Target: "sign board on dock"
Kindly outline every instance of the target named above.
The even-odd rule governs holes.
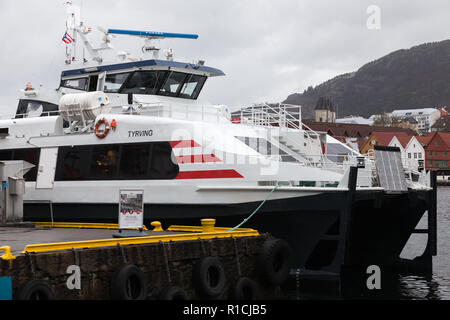
[[[144,192],[143,190],[120,190],[119,211],[119,229],[142,229],[144,220],[144,202],[143,198]]]

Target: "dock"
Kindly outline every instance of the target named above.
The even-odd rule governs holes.
[[[140,231],[134,230],[134,236],[118,236],[118,226],[113,224],[46,223],[24,224],[0,227],[1,250],[0,269],[0,299],[7,300],[132,300],[219,299],[248,300],[281,298],[279,287],[288,277],[290,265],[289,249],[284,241],[248,228],[233,229],[226,227],[215,227],[215,219],[203,219],[200,226],[171,226],[165,229],[158,220],[151,223],[151,228]],[[282,261],[275,270],[272,262],[275,256]]]

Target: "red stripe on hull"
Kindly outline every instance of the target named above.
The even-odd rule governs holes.
[[[202,155],[191,155],[177,156],[176,159],[178,163],[178,164],[197,163],[206,163],[221,162],[222,160],[217,157],[213,154],[206,154]]]
[[[201,145],[200,145],[193,140],[183,140],[179,141],[171,141],[169,142],[172,148],[188,148],[197,147],[201,147]]]
[[[179,172],[179,174],[176,179],[184,180],[191,179],[211,179],[234,178],[243,178],[243,176],[236,171],[234,170],[208,170],[206,171],[189,171]]]

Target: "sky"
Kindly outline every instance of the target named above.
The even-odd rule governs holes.
[[[396,50],[405,49],[424,43],[450,39],[450,1],[446,0],[369,0],[225,0],[126,0],[73,0],[73,4],[82,5],[82,19],[87,26],[110,28],[199,34],[199,40],[161,40],[161,48],[174,48],[174,60],[186,62],[205,60],[207,65],[223,70],[227,76],[209,79],[199,99],[216,104],[224,104],[234,109],[262,102],[281,102],[293,93],[302,92],[309,86],[315,86],[340,74],[355,71],[365,64]],[[0,0],[0,64],[0,102],[1,114],[15,113],[17,98],[27,82],[32,82],[35,87],[58,88],[60,71],[79,67],[65,65],[65,44],[60,40],[65,32],[66,9],[63,0]],[[107,54],[111,59],[119,50],[137,54],[144,43],[141,39],[118,36],[112,41],[115,49]],[[97,45],[101,39],[101,33],[94,31],[89,36]]]

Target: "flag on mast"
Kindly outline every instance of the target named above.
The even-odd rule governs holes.
[[[69,44],[73,42],[74,41],[72,37],[66,32],[62,39],[62,41],[66,43],[67,44]]]

